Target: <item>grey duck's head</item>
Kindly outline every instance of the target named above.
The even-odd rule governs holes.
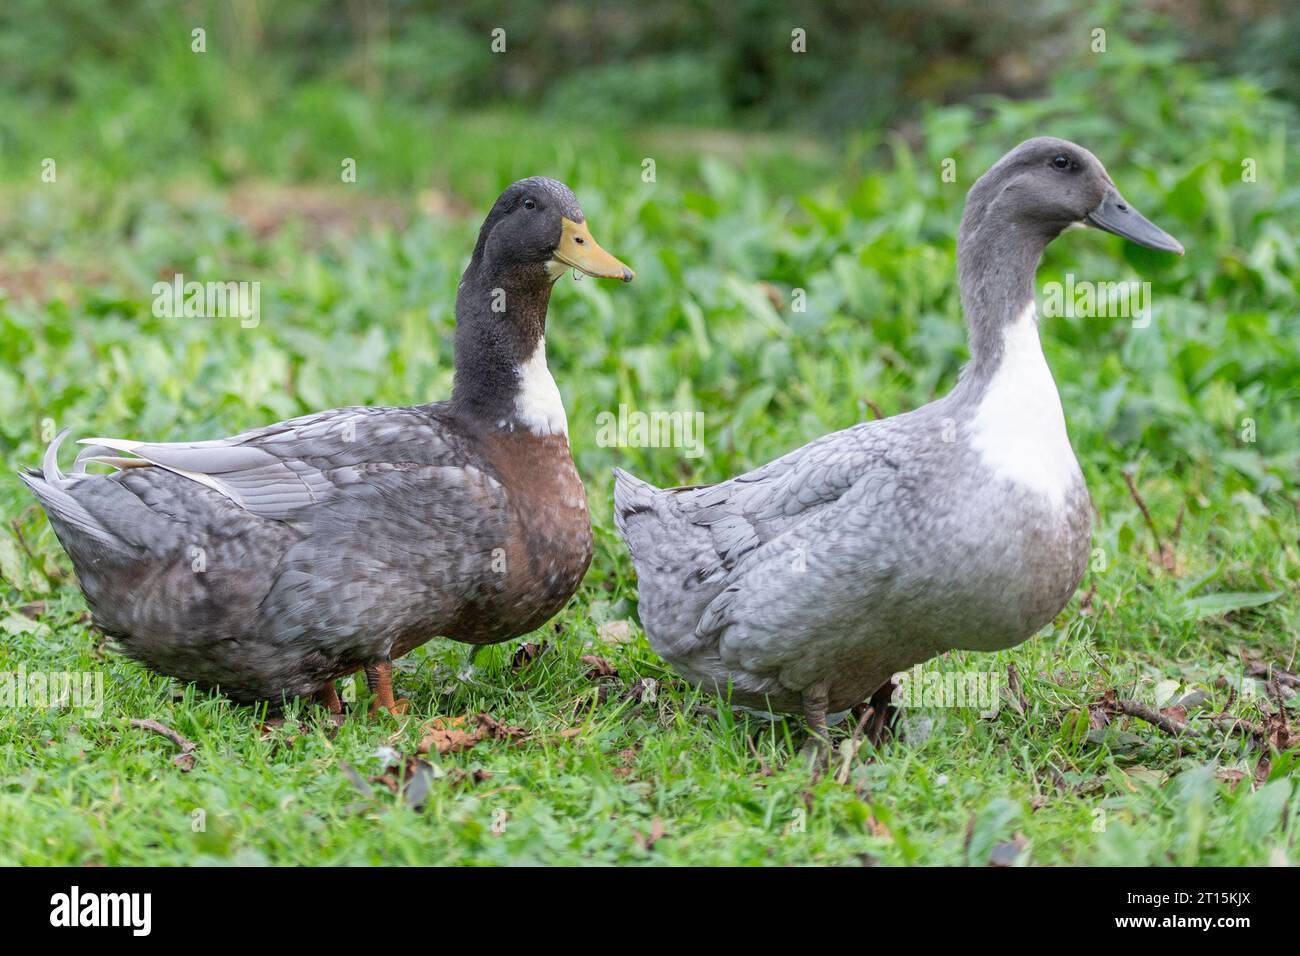
[[[559,181],[543,177],[530,177],[511,184],[499,197],[482,226],[472,262],[487,275],[499,275],[505,272],[522,272],[552,282],[571,268],[594,277],[623,279],[626,283],[634,278],[633,271],[599,246],[589,230],[577,198],[569,187]]]
[[[1145,218],[1124,199],[1099,160],[1085,148],[1069,141],[1052,137],[1038,137],[1021,143],[990,168],[970,190],[961,229],[962,237],[969,242],[985,223],[997,223],[996,229],[1021,229],[1046,244],[1071,225],[1092,226],[1154,249],[1183,254],[1184,248],[1178,241]]]

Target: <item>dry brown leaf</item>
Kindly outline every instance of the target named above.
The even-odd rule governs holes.
[[[452,768],[447,775],[447,781],[453,785],[474,784],[486,781],[493,776],[492,772],[481,769],[476,769],[472,771],[467,771],[461,768]]]
[[[619,674],[614,667],[602,658],[592,655],[587,655],[580,658],[580,662],[591,668],[587,673],[588,679],[595,680],[603,678],[616,678]]]
[[[1216,776],[1219,780],[1228,784],[1231,789],[1235,790],[1242,780],[1247,779],[1247,774],[1239,770],[1227,768],[1221,768],[1216,771]]]
[[[1008,687],[1010,694],[1010,701],[1019,716],[1024,716],[1028,708],[1028,702],[1019,673],[1014,663],[1008,663]]]
[[[471,716],[441,717],[433,720],[423,728],[421,741],[417,749],[422,754],[434,751],[440,755],[467,751],[486,739],[498,740],[521,739],[527,736],[527,731],[522,728],[507,725],[484,713]]]
[[[892,841],[892,833],[888,827],[877,819],[874,813],[867,817],[866,822],[866,826],[871,835],[888,840]]]
[[[511,660],[511,669],[516,672],[529,665],[543,654],[548,651],[551,645],[547,642],[539,644],[525,642],[518,647]]]
[[[1180,705],[1176,705],[1161,709],[1160,713],[1164,716],[1178,723],[1183,724],[1187,723],[1187,712],[1186,708]]]
[[[417,752],[424,754],[433,751],[440,755],[466,751],[473,748],[483,737],[483,731],[478,725],[468,730],[468,719],[462,715],[448,718],[436,718],[423,728],[421,740]]]
[[[527,737],[527,731],[523,728],[507,725],[497,720],[487,713],[480,713],[474,718],[483,734],[496,740],[521,739]]]

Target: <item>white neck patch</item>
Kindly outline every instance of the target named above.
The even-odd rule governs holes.
[[[1060,507],[1081,473],[1069,441],[1059,395],[1041,348],[1034,304],[1032,300],[1015,320],[1005,327],[1003,356],[972,421],[970,443],[985,464],[997,477],[1009,480],[1046,497],[1054,507]]]
[[[524,363],[518,366],[519,383],[515,406],[516,419],[536,435],[563,435],[567,438],[567,418],[559,391],[547,367],[544,337],[539,340],[533,355]]]

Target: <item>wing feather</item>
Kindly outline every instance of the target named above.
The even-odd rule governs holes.
[[[445,464],[454,458],[439,421],[420,408],[343,408],[308,416],[226,438],[196,442],[152,443],[102,437],[82,439],[80,443],[91,447],[78,458],[79,467],[92,460],[121,468],[156,466],[211,488],[253,515],[280,520],[291,519],[297,513],[334,495],[342,483],[356,481],[357,467],[379,462],[425,464]],[[120,455],[98,454],[107,451]]]

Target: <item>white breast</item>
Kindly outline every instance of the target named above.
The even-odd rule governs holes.
[[[544,336],[528,361],[518,366],[519,382],[516,398],[516,418],[522,424],[538,435],[567,435],[567,418],[559,391],[547,367]]]
[[[1070,444],[1057,388],[1042,352],[1034,306],[1032,302],[1005,328],[1003,357],[973,418],[970,442],[992,473],[1046,497],[1058,508],[1081,474]]]

